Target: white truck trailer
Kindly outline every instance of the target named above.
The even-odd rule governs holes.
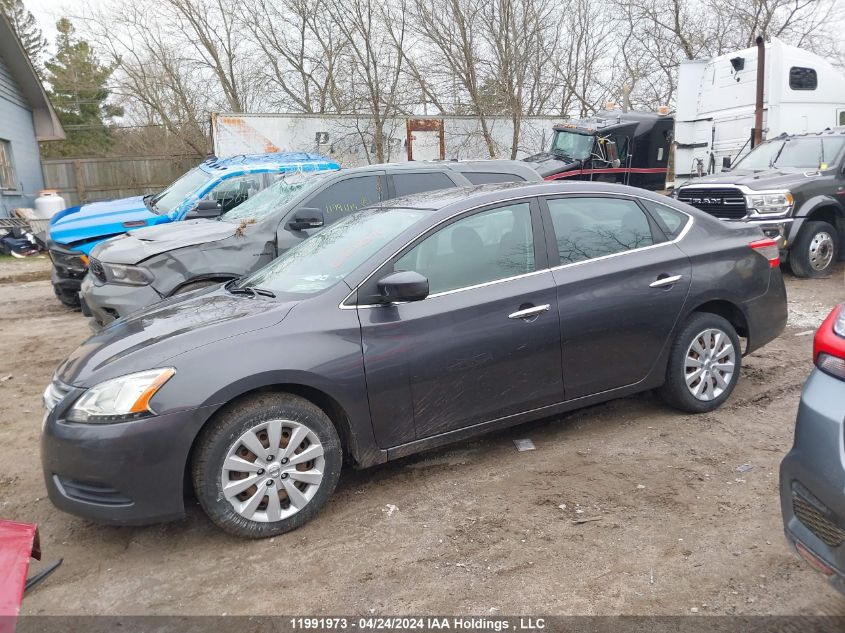
[[[751,149],[755,115],[758,49],[754,47],[707,59],[682,62],[679,70],[676,112],[674,170],[675,181],[680,182],[696,176],[720,173],[723,167],[733,163]],[[763,138],[771,139],[783,133],[792,134],[813,133],[837,126],[845,126],[845,75],[822,57],[774,39],[765,44]]]
[[[285,151],[304,151],[320,153],[333,158],[345,167],[354,167],[376,162],[376,149],[373,143],[373,124],[369,117],[343,114],[214,113],[211,118],[214,153],[219,157],[244,154]],[[410,160],[454,159],[474,159],[491,158],[477,116],[439,116],[398,117],[388,120],[384,127],[385,162],[404,162]],[[521,123],[516,158],[523,158],[547,147],[553,134],[552,127],[560,118],[546,117],[524,117]],[[510,158],[513,125],[508,117],[488,117],[487,126],[497,158]]]

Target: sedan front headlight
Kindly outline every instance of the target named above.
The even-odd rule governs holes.
[[[154,277],[150,271],[144,267],[127,265],[113,264],[101,262],[107,282],[116,284],[137,286],[148,285],[153,281]]]
[[[792,194],[788,191],[774,191],[755,193],[746,196],[746,201],[749,211],[764,215],[782,215],[788,213],[792,207],[794,200]]]
[[[80,396],[69,410],[66,419],[72,422],[92,424],[104,424],[131,420],[155,414],[149,403],[154,394],[176,373],[174,368],[161,368],[126,375],[100,383],[89,389]]]

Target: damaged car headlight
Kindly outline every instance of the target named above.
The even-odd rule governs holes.
[[[174,368],[162,368],[130,374],[102,382],[84,392],[72,406],[66,416],[67,420],[72,422],[94,424],[104,424],[132,420],[156,414],[149,402],[155,394],[175,373]]]
[[[780,215],[788,213],[792,207],[794,201],[793,196],[789,191],[774,191],[755,193],[746,196],[746,202],[750,211],[762,215]]]
[[[100,262],[102,266],[107,282],[117,284],[139,286],[150,284],[154,278],[150,271],[144,267]]]

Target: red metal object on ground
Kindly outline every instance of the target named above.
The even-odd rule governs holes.
[[[26,584],[30,557],[40,560],[41,554],[37,525],[0,520],[0,633],[13,633]]]

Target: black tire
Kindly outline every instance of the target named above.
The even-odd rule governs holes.
[[[711,411],[719,407],[731,394],[738,380],[741,368],[741,347],[739,338],[734,328],[725,318],[712,313],[700,312],[692,314],[678,333],[671,347],[665,383],[658,391],[661,398],[672,407],[688,413],[701,413]],[[718,330],[727,336],[733,348],[734,370],[722,393],[707,401],[699,399],[691,392],[686,381],[687,375],[686,360],[694,339],[707,330]],[[692,385],[697,386],[702,379],[698,379]]]
[[[839,236],[834,226],[827,222],[821,221],[808,221],[802,227],[798,236],[791,246],[789,252],[789,262],[791,270],[797,277],[808,278],[816,278],[828,275],[837,260],[839,249]]]
[[[61,303],[67,307],[79,310],[81,307],[81,303],[79,297],[78,292],[73,292],[65,291],[54,285],[53,288],[56,296]]]
[[[342,450],[337,431],[325,412],[308,400],[295,395],[280,393],[266,393],[249,397],[227,408],[206,426],[200,434],[192,459],[191,467],[193,487],[200,504],[213,523],[225,531],[236,536],[255,539],[275,536],[296,529],[314,517],[327,502],[339,479],[342,465]],[[243,434],[269,420],[290,420],[305,427],[316,435],[323,448],[323,476],[316,491],[304,507],[291,516],[271,523],[251,520],[239,514],[223,494],[223,464],[228,452]],[[270,499],[264,498],[262,504]]]
[[[170,296],[174,296],[188,293],[198,289],[221,284],[221,280],[205,279],[207,280],[201,280],[190,282],[176,289]]]

